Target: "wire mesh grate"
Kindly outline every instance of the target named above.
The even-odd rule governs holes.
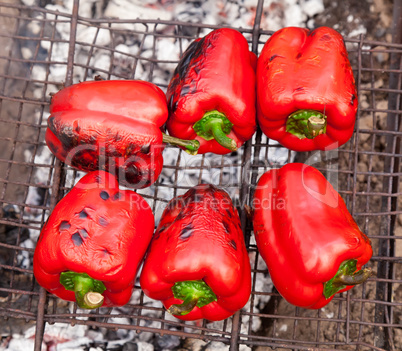
[[[359,96],[359,110],[355,133],[350,141],[335,151],[325,152],[294,153],[267,139],[260,131],[238,152],[229,156],[203,155],[190,157],[182,151],[166,148],[163,174],[149,189],[139,191],[147,200],[158,219],[169,200],[201,182],[209,182],[224,187],[237,205],[246,237],[253,275],[252,296],[244,309],[224,322],[179,322],[145,296],[137,283],[131,303],[123,308],[102,309],[89,313],[45,293],[34,280],[32,269],[34,243],[54,204],[72,187],[82,174],[60,163],[47,150],[44,140],[50,96],[65,85],[93,79],[97,74],[106,79],[146,79],[166,90],[166,83],[189,42],[215,26],[203,24],[155,20],[86,19],[78,15],[79,2],[75,0],[72,12],[67,13],[0,3],[0,17],[8,30],[0,30],[0,44],[3,48],[0,58],[0,201],[2,205],[0,220],[0,313],[6,322],[23,320],[27,324],[36,323],[36,351],[40,349],[45,324],[58,323],[113,329],[118,328],[137,331],[224,342],[234,350],[244,345],[255,348],[349,350],[386,350],[399,349],[402,335],[402,255],[401,164],[401,138],[402,44],[368,41],[363,38],[345,40],[357,81]],[[331,304],[320,310],[305,310],[285,303],[271,283],[265,264],[259,256],[252,233],[252,227],[243,206],[250,203],[257,180],[266,170],[293,161],[309,163],[322,171],[341,194],[357,223],[373,242],[374,253],[369,265],[377,272],[377,276],[348,292],[336,296]],[[259,28],[263,0],[259,2],[253,28],[236,28],[245,35],[254,51],[258,53],[271,33]],[[391,59],[380,62],[375,57],[388,54]],[[130,43],[131,53],[124,49],[121,43]]]

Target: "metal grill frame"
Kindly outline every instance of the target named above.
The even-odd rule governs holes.
[[[36,322],[35,351],[40,351],[46,323],[84,324],[88,326],[115,329],[123,328],[137,331],[224,342],[233,350],[238,350],[240,345],[268,347],[298,350],[388,350],[399,349],[395,342],[395,329],[402,329],[402,301],[395,300],[399,286],[402,282],[401,269],[402,257],[396,255],[401,236],[396,235],[398,220],[402,221],[402,212],[398,198],[401,194],[401,100],[402,86],[401,3],[396,1],[394,12],[394,43],[368,41],[362,36],[356,39],[345,38],[358,86],[359,100],[365,93],[369,107],[359,107],[358,120],[352,139],[335,153],[288,153],[288,159],[311,163],[326,174],[335,174],[340,192],[354,218],[374,243],[375,252],[369,264],[378,274],[361,286],[335,297],[332,303],[337,316],[327,317],[323,311],[308,311],[288,305],[284,313],[283,302],[275,289],[269,292],[259,291],[256,285],[257,275],[268,278],[267,269],[261,267],[258,251],[252,239],[252,226],[243,205],[251,203],[254,187],[262,172],[279,165],[265,160],[270,153],[281,147],[269,141],[258,131],[255,137],[246,143],[235,165],[222,155],[216,165],[207,165],[201,160],[199,180],[204,169],[211,167],[220,175],[216,185],[229,186],[234,192],[234,199],[238,207],[252,265],[253,285],[250,305],[221,324],[200,323],[185,323],[169,317],[162,308],[149,307],[142,292],[138,304],[129,305],[125,313],[113,314],[114,322],[110,321],[112,309],[99,309],[95,313],[78,310],[76,306],[71,311],[58,307],[59,300],[49,294],[35,282],[31,267],[27,269],[21,267],[17,259],[18,254],[27,253],[32,260],[34,249],[22,247],[20,241],[24,230],[40,231],[47,217],[58,201],[70,188],[65,178],[75,179],[80,175],[54,158],[50,164],[35,163],[35,156],[44,146],[45,117],[50,99],[46,94],[48,85],[62,85],[48,79],[51,65],[66,66],[65,86],[75,83],[74,68],[83,68],[82,80],[92,79],[91,70],[110,78],[112,67],[108,70],[97,69],[91,66],[91,56],[95,50],[105,50],[113,57],[115,48],[98,46],[96,33],[92,43],[77,42],[77,27],[82,26],[109,30],[112,36],[129,32],[115,26],[126,23],[138,24],[145,28],[137,33],[140,38],[138,55],[130,55],[132,76],[114,76],[121,79],[134,78],[138,60],[148,61],[150,82],[154,80],[154,71],[160,62],[156,58],[157,39],[164,36],[178,40],[195,38],[203,28],[218,28],[212,25],[156,20],[89,19],[78,17],[79,0],[75,0],[71,15],[42,9],[1,3],[0,8],[12,9],[14,13],[10,15],[0,12],[0,16],[10,18],[16,22],[15,32],[10,35],[0,33],[0,37],[11,39],[15,43],[35,42],[32,60],[14,57],[12,48],[0,57],[6,66],[5,73],[0,76],[0,125],[14,125],[14,135],[0,135],[0,142],[8,144],[9,157],[0,159],[0,164],[5,170],[0,179],[0,201],[3,207],[10,204],[19,209],[19,215],[12,218],[0,218],[0,225],[17,227],[18,234],[14,243],[0,242],[0,249],[12,256],[12,264],[0,262],[0,269],[10,279],[7,286],[0,286],[0,292],[6,295],[0,303],[0,315],[7,320],[23,319]],[[260,29],[264,0],[259,0],[252,28],[238,28],[249,40],[252,51],[258,54],[270,32]],[[168,166],[176,175],[173,184],[155,183],[155,195],[146,197],[155,209],[158,204],[167,203],[170,199],[158,196],[158,188],[171,187],[175,196],[189,187],[178,183],[177,172],[182,169],[180,151],[175,164]],[[29,38],[19,33],[20,27],[30,20],[29,13],[42,13],[38,38]],[[45,194],[43,205],[30,205],[26,203],[29,187],[41,188]],[[53,43],[65,42],[68,52],[65,63],[51,60]],[[238,167],[240,178],[229,184],[223,184],[223,173],[227,167]],[[377,65],[374,58],[378,46],[383,47],[380,51],[390,55],[390,64],[383,67]],[[141,57],[141,51],[146,37],[152,37],[154,48],[152,57]],[[64,41],[56,36],[56,26],[67,23],[70,27],[70,39]],[[46,66],[45,80],[34,81],[29,77],[36,65]],[[84,64],[75,61],[75,51],[85,44],[88,48],[88,61]],[[254,310],[253,302],[258,296],[270,296],[269,301],[260,313]],[[315,327],[315,340],[300,340],[300,330],[309,327]],[[17,154],[24,144],[34,153],[30,161],[20,159]],[[40,213],[41,220],[27,222],[23,213],[32,209]],[[39,184],[35,182],[34,174],[37,169],[48,170],[48,178]],[[280,321],[289,321],[292,331],[284,336],[278,332]],[[39,59],[41,40],[49,41],[47,59]],[[323,337],[324,329],[335,324],[336,330],[331,341]],[[14,80],[23,86],[19,94],[6,93]],[[31,97],[30,90],[32,83],[43,88],[41,97]],[[27,76],[13,74],[13,65],[26,65]],[[160,33],[157,28],[162,25],[175,27],[174,35]],[[4,111],[8,103],[15,107],[15,119],[9,119]],[[18,166],[26,169],[25,180],[13,178]],[[373,128],[362,128],[358,121],[371,116]],[[30,130],[34,137],[30,140],[21,140],[19,135],[23,129]],[[256,332],[252,330],[253,320],[259,318],[265,327]],[[28,118],[24,110],[29,107],[35,108],[39,118]],[[386,128],[377,128],[380,122],[378,114],[386,115]],[[195,36],[183,35],[182,27],[193,28]],[[19,197],[13,198],[12,190],[15,186],[24,190]],[[20,308],[14,308],[13,303],[22,296],[25,301]],[[388,108],[379,108],[376,102],[388,100]],[[371,143],[369,150],[360,146],[363,138]],[[128,318],[131,322],[127,324],[115,322],[116,318]],[[361,314],[351,313],[355,306],[361,306]],[[363,162],[367,167],[363,171],[357,167]],[[372,207],[373,199],[378,199],[379,205]],[[379,79],[386,81],[380,86],[376,85]],[[22,287],[20,280],[30,282]],[[248,319],[246,329],[241,322]],[[175,62],[165,62],[174,68]],[[373,230],[373,224],[378,225],[378,231]],[[143,313],[152,312],[153,318]],[[44,37],[45,30],[51,33]],[[368,317],[363,313],[370,310]],[[376,295],[367,296],[370,291]]]

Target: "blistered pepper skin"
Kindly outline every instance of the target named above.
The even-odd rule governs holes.
[[[153,299],[161,300],[168,311],[173,304],[179,304],[183,301],[174,297],[172,289],[175,283],[200,280],[206,283],[216,295],[217,299],[200,308],[196,306],[189,314],[174,317],[184,320],[197,320],[202,318],[213,321],[222,320],[229,317],[244,306],[249,298],[251,290],[251,272],[248,254],[245,245],[238,214],[228,194],[212,185],[203,184],[191,189],[183,195],[171,200],[164,212],[148,251],[140,279],[141,286],[146,295]]]
[[[257,119],[260,127],[264,134],[289,149],[297,151],[330,150],[345,144],[351,137],[353,133],[358,105],[358,99],[355,81],[345,45],[342,36],[336,31],[327,27],[320,27],[311,31],[304,28],[288,27],[275,32],[265,44],[258,59],[257,68]],[[296,128],[289,123],[290,116],[299,111],[314,111],[325,115],[325,126],[315,133],[307,126]]]
[[[163,163],[162,152],[164,148],[162,130],[168,115],[166,98],[161,89],[149,82],[134,80],[112,80],[108,81],[92,81],[84,82],[67,87],[61,90],[52,97],[46,135],[46,143],[54,155],[66,164],[83,171],[105,170],[117,176],[121,184],[135,188],[141,188],[148,187],[156,181],[162,169]]]
[[[207,140],[196,134],[193,127],[195,123],[201,120],[206,113],[216,111],[223,114],[233,125],[227,136],[235,142],[235,147],[238,148],[253,135],[256,129],[255,94],[255,73],[256,57],[254,53],[250,52],[247,41],[241,33],[235,30],[227,28],[222,28],[213,31],[204,37],[196,40],[187,48],[180,61],[169,84],[167,92],[169,115],[167,126],[170,135],[185,139],[197,139],[200,143],[199,154],[210,152],[218,154],[226,154],[232,151],[218,143],[215,139]]]
[[[342,198],[318,170],[310,166],[299,163],[290,163],[281,168],[268,171],[258,181],[253,202],[254,211],[253,224],[256,241],[259,252],[266,263],[272,280],[279,293],[290,303],[297,306],[312,309],[319,309],[333,300],[334,294],[327,298],[323,295],[325,283],[334,277],[342,263],[351,260],[355,260],[357,273],[370,259],[373,253],[370,241],[365,234],[361,232],[348,210]],[[350,285],[337,292],[349,290],[354,286]]]
[[[48,291],[67,301],[75,301],[75,292],[66,289],[60,282],[60,273],[69,271],[79,273],[86,273],[92,278],[102,282],[105,286],[103,307],[121,306],[127,303],[131,297],[138,268],[142,261],[154,230],[154,216],[149,206],[141,196],[130,190],[119,190],[116,178],[112,175],[103,171],[94,171],[84,176],[73,188],[54,208],[40,234],[33,258],[33,272],[38,283]]]

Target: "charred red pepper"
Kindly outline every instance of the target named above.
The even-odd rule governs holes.
[[[372,257],[371,241],[362,233],[353,219],[341,197],[317,169],[301,163],[292,163],[267,172],[259,179],[253,202],[254,211],[253,226],[258,249],[267,266],[273,282],[279,293],[291,304],[305,308],[318,309],[328,304],[336,293],[350,290],[354,285],[364,282],[371,274],[371,269],[361,269]]]
[[[238,214],[228,194],[212,185],[203,184],[189,190],[182,196],[177,197],[170,201],[163,214],[147,254],[140,278],[141,287],[147,296],[154,299],[161,300],[168,311],[176,317],[183,320],[195,320],[204,318],[213,321],[225,319],[232,315],[247,303],[251,290],[251,273],[248,255],[245,245]]]
[[[150,207],[141,196],[130,190],[119,190],[116,178],[109,173],[102,171],[95,171],[84,176],[74,187],[54,208],[40,234],[33,258],[33,272],[38,283],[48,291],[65,300],[74,301],[82,308],[96,308],[102,306],[120,306],[126,304],[130,299],[139,265],[142,261],[154,231],[154,218]]]
[[[51,99],[50,112],[46,134],[46,142],[51,151],[62,161],[80,170],[86,171],[103,170],[110,172],[117,176],[121,184],[137,188],[143,188],[151,185],[158,177],[162,169],[163,161],[162,153],[163,149],[163,142],[182,145],[191,153],[196,153],[198,146],[198,141],[180,141],[163,134],[162,129],[167,119],[168,114],[166,98],[163,92],[156,85],[143,81],[129,80],[123,81],[117,80],[105,81],[84,82],[67,87],[55,94]]]
[[[213,31],[204,37],[196,40],[187,48],[174,72],[174,75],[168,87],[167,94],[169,113],[167,127],[170,135],[180,138],[189,139],[197,139],[200,143],[199,153],[212,152],[218,154],[227,154],[237,149],[254,134],[256,127],[255,104],[255,74],[256,56],[249,50],[247,41],[241,33],[233,29],[223,28]]]
[[[354,77],[342,36],[336,31],[327,27],[320,27],[311,31],[303,28],[289,27],[275,32],[267,41],[258,59],[257,70],[257,119],[264,134],[288,148],[297,151],[328,150],[336,148],[347,142],[353,134],[358,103],[357,94]]]

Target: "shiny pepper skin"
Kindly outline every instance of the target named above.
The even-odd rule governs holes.
[[[354,285],[364,282],[371,274],[370,269],[361,269],[370,259],[373,253],[370,241],[365,234],[361,232],[348,210],[342,198],[325,178],[320,171],[311,166],[299,163],[290,163],[279,169],[270,170],[263,175],[258,182],[253,200],[254,214],[253,220],[254,232],[258,249],[267,266],[273,283],[278,291],[289,303],[303,308],[317,309],[327,305],[337,293],[351,289]]]
[[[244,306],[249,298],[251,290],[251,272],[248,254],[245,245],[238,214],[228,194],[212,185],[202,184],[191,189],[184,194],[171,200],[163,214],[148,251],[140,279],[141,286],[145,294],[151,298],[162,301],[167,310],[179,319],[188,320],[206,319],[211,321],[222,320],[229,317]],[[191,294],[203,294],[196,306],[192,306],[181,315],[176,314],[171,311],[177,303],[180,308],[186,299],[192,300]],[[192,291],[179,299],[176,294],[181,294],[185,295],[187,290]],[[209,290],[206,297],[204,290]]]
[[[76,84],[62,89],[52,97],[46,135],[46,142],[49,148],[60,160],[73,167],[86,172],[98,170],[105,170],[117,176],[121,184],[135,188],[142,188],[147,187],[154,183],[162,170],[163,160],[162,154],[163,148],[163,138],[161,130],[167,119],[168,114],[166,98],[163,92],[156,85],[143,81],[129,80],[89,81]]]
[[[226,154],[234,151],[251,138],[256,129],[255,94],[255,77],[256,55],[249,51],[248,42],[241,33],[233,29],[222,28],[213,31],[204,37],[196,40],[189,46],[181,58],[168,87],[167,94],[169,113],[167,128],[170,135],[185,139],[197,139],[200,143],[199,154],[210,152],[218,154]],[[211,117],[215,117],[218,124],[215,129],[208,125]],[[205,119],[207,124],[202,123]]]
[[[289,149],[297,151],[328,150],[334,149],[346,143],[351,137],[353,133],[358,105],[358,99],[355,81],[345,45],[342,36],[336,31],[327,27],[320,27],[311,31],[304,28],[288,27],[275,32],[265,44],[258,59],[257,68],[257,119],[260,127],[264,134]]]
[[[138,194],[129,190],[119,190],[117,180],[112,174],[102,171],[94,171],[85,175],[55,207],[41,231],[33,258],[33,272],[38,283],[48,291],[65,300],[76,301],[76,295],[74,291],[67,290],[61,283],[61,276],[64,272],[68,272],[80,274],[85,273],[93,280],[104,285],[105,289],[102,294],[104,299],[102,307],[121,306],[127,303],[131,297],[138,268],[142,261],[154,231],[154,216],[147,202]]]

